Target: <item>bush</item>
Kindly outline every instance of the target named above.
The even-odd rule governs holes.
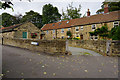
[[[113,39],[111,40],[120,40],[120,26],[112,28],[110,32],[109,37]]]
[[[75,37],[77,38],[73,38],[73,40],[80,40],[80,37]]]

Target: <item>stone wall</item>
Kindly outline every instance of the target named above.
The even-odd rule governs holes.
[[[35,25],[30,22],[27,22],[23,24],[18,27],[15,28],[11,31],[7,30],[9,31],[7,32],[0,33],[0,36],[5,37],[15,38],[22,39],[23,37],[23,32],[27,32],[27,39],[40,39],[41,30],[36,27]],[[31,35],[31,33],[36,33],[37,34],[36,38],[32,38]]]
[[[110,47],[110,51],[109,54],[112,55],[118,55],[118,53],[120,57],[120,41],[111,41]]]
[[[4,45],[8,45],[17,47],[24,48],[31,50],[43,52],[48,53],[60,54],[64,54],[66,51],[66,41],[52,40],[35,40],[21,39],[6,38],[3,38],[3,42]],[[40,45],[34,45],[30,43],[32,42],[36,42]],[[1,42],[2,44],[2,41],[0,41]]]
[[[83,48],[95,51],[102,54],[103,55],[120,55],[120,41],[115,41],[101,40],[69,40],[69,46],[71,46]]]
[[[53,31],[54,30],[47,30],[49,31],[48,34],[46,30],[45,32],[44,30],[46,39],[51,39],[49,40],[55,39],[52,37],[56,36],[56,31],[57,33],[57,38],[61,38],[63,35],[65,39],[66,38],[67,38],[66,32],[67,34],[67,32],[69,28],[72,34],[72,38],[76,38],[78,35],[80,38],[80,35],[83,35],[83,40],[90,40],[91,38],[89,32],[93,32],[95,29],[92,29],[92,24],[88,24],[90,25],[77,26],[73,27],[63,28],[64,29],[64,33],[61,33],[61,29],[57,29],[57,32],[56,30],[54,34]],[[95,24],[96,26],[96,30],[97,28],[101,28],[102,26],[107,25],[108,26],[108,30],[111,30],[113,27],[113,23],[115,22],[109,22],[107,23],[103,23]],[[76,31],[76,27],[78,27],[79,31]],[[101,39],[98,35],[98,40],[102,40]],[[95,40],[95,37],[93,37],[94,39],[92,40]],[[83,27],[83,29],[80,28]],[[119,22],[120,22],[120,21],[119,20]]]

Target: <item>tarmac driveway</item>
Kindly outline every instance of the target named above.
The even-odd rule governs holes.
[[[83,56],[77,55],[65,56],[59,55],[61,56],[52,56],[45,53],[35,52],[34,52],[27,50],[24,49],[7,46],[2,46],[3,62],[3,67],[2,65],[3,73],[6,75],[3,77],[10,78],[117,78],[118,76],[118,59],[117,57],[113,57],[93,56]]]
[[[102,55],[96,52],[89,50],[81,48],[73,47],[68,47],[69,51],[73,54],[71,55],[85,55],[98,56],[102,56]]]

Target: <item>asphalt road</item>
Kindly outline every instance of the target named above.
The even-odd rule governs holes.
[[[3,72],[5,76],[3,77],[10,78],[117,78],[118,76],[118,59],[117,57],[113,57],[95,56],[83,56],[77,55],[65,56],[59,55],[61,56],[52,56],[45,53],[35,52],[34,52],[27,50],[24,49],[7,46],[2,46],[2,54],[3,58],[2,63],[3,61],[2,66]]]

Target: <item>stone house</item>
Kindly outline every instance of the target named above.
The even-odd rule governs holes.
[[[87,16],[85,17],[74,19],[63,21],[58,22],[54,23],[46,24],[40,29],[46,34],[44,35],[45,39],[49,39],[62,38],[66,38],[70,37],[66,35],[67,31],[71,31],[72,35],[72,38],[80,37],[81,40],[96,40],[100,39],[99,36],[93,36],[88,33],[91,32],[98,28],[100,28],[105,25],[107,25],[107,26],[110,31],[113,27],[118,26],[120,25],[120,11],[106,12],[107,11],[106,9],[105,13],[102,14],[90,15],[90,11],[88,9]]]
[[[41,32],[40,29],[38,29],[35,25],[30,22],[27,22],[23,24],[18,24],[8,27],[2,27],[0,30],[0,35],[3,37],[18,38],[21,39],[40,39]]]

